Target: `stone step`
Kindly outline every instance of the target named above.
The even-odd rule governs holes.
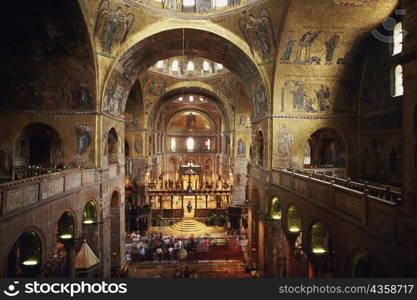
[[[208,227],[203,223],[202,222],[192,219],[185,219],[183,220],[178,222],[172,225],[171,228],[178,231],[189,232],[195,232],[204,230]]]

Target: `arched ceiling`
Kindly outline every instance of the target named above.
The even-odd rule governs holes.
[[[126,52],[118,61],[109,79],[104,98],[103,108],[106,112],[117,115],[123,114],[127,95],[134,80],[140,74],[158,61],[170,57],[177,56],[183,53],[187,55],[202,57],[222,64],[237,76],[244,85],[245,89],[251,100],[253,115],[254,119],[259,119],[267,115],[269,110],[269,105],[268,101],[269,95],[258,69],[251,59],[238,47],[229,41],[218,35],[206,31],[189,29],[175,29],[161,32],[138,43]]]
[[[160,130],[166,130],[162,128],[158,128],[157,124],[167,124],[176,113],[183,111],[195,111],[204,112],[214,123],[219,125],[215,128],[226,130],[230,130],[232,119],[232,113],[223,100],[211,92],[202,88],[192,87],[185,90],[186,89],[179,88],[168,92],[160,98],[154,106],[149,118],[148,127],[151,128],[157,128]],[[191,102],[184,100],[190,95],[196,96],[196,101]],[[197,100],[201,97],[205,99],[204,103]],[[180,96],[184,99],[181,103],[179,100]]]
[[[213,121],[208,115],[204,114],[200,111],[191,109],[187,109],[176,113],[171,118],[167,124],[166,132],[172,134],[198,135],[212,135],[216,133],[216,128]]]
[[[128,3],[134,7],[141,9],[148,9],[154,13],[166,16],[171,16],[179,18],[189,18],[206,19],[220,16],[224,16],[239,10],[246,9],[264,0],[164,0],[166,1],[158,0],[129,0]]]

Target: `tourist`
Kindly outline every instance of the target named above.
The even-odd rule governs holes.
[[[163,253],[162,248],[158,247],[156,251],[157,257],[160,262],[161,264],[163,260]]]
[[[173,262],[174,258],[174,249],[173,247],[169,247],[168,251],[169,255],[169,258],[170,262]]]

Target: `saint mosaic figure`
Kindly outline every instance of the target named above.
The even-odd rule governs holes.
[[[112,47],[117,43],[121,44],[125,41],[128,34],[133,24],[135,18],[132,13],[125,14],[122,6],[118,5],[114,10],[110,8],[109,0],[102,0],[100,4],[95,27],[95,33],[98,37],[101,45],[102,51],[111,54],[112,52]]]

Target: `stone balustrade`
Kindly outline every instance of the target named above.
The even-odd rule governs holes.
[[[72,169],[33,177],[0,184],[0,215],[3,216],[28,207],[37,203],[58,197],[62,194],[76,190],[83,187],[92,185],[98,181],[95,169]]]
[[[352,181],[348,179],[344,179],[302,171],[278,169],[266,171],[272,185],[275,185],[290,191],[324,208],[333,210],[341,216],[344,215],[346,217],[382,234],[389,238],[395,238],[397,229],[395,218],[397,208],[401,201],[402,197],[401,193],[392,191],[388,188],[384,189],[379,187],[371,186],[365,183]],[[250,171],[251,176],[256,177],[262,169],[252,165],[251,164]]]

